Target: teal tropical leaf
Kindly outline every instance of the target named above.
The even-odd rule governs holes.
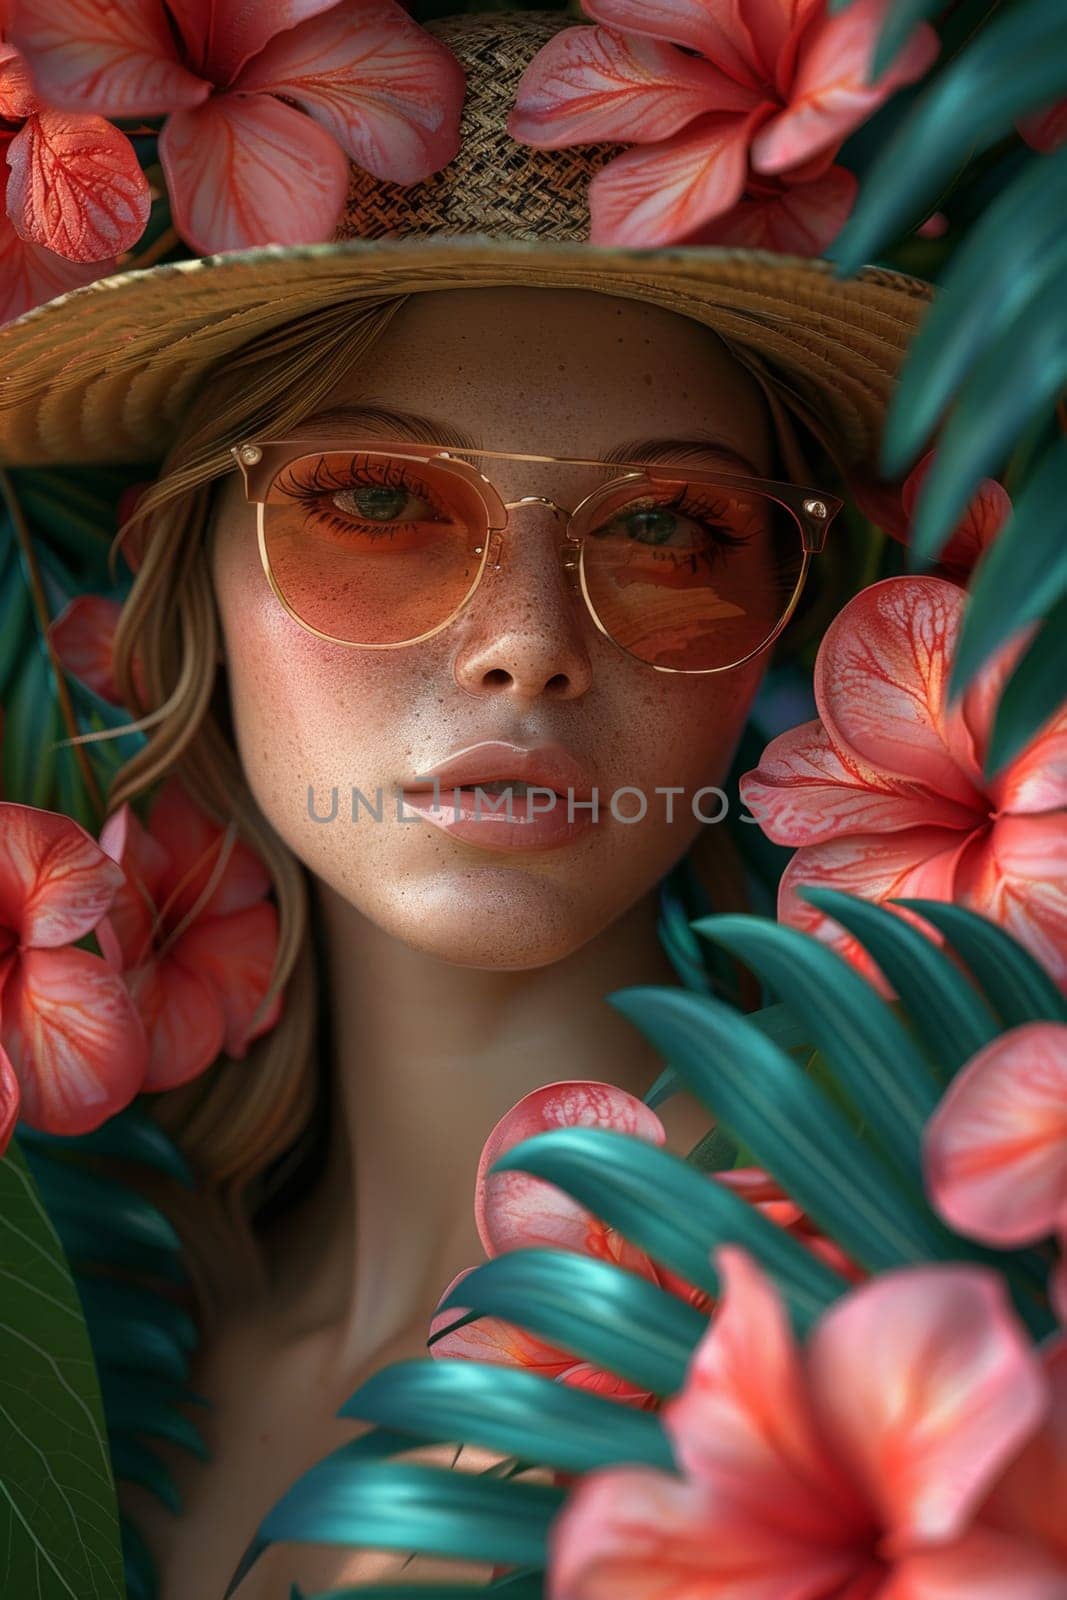
[[[1062,704],[1064,684],[1067,674],[1067,595],[1050,611],[1001,694],[986,759],[986,778],[993,778],[1022,750]],[[1052,524],[1056,536],[1060,538],[1060,523]]]
[[[0,1273],[3,1278],[3,1316],[0,1322],[0,1592],[16,1600],[119,1600],[125,1593],[118,1511],[95,1365],[80,1306],[60,1244],[18,1145],[13,1141],[0,1165]]]
[[[939,930],[966,964],[1005,1029],[1036,1020],[1067,1022],[1067,1001],[1034,956],[995,923],[950,902],[903,897],[889,902],[913,910]]]

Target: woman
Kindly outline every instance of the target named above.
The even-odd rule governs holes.
[[[582,196],[604,150],[516,153],[499,113],[527,59],[564,18],[532,15],[446,19],[435,27],[467,68],[464,146],[445,178],[385,196],[376,214],[381,235],[496,233],[502,242],[365,241],[366,179],[354,170],[344,248],[223,258],[214,268],[163,268],[72,297],[22,321],[0,343],[9,381],[0,437],[7,460],[166,458],[138,513],[144,552],[117,639],[116,677],[135,707],[134,653],[145,675],[148,743],[112,786],[112,810],[175,772],[197,802],[265,861],[277,896],[281,934],[272,990],[285,1005],[250,1051],[152,1102],[195,1164],[201,1186],[183,1221],[209,1334],[190,1383],[215,1407],[201,1422],[211,1462],[174,1458],[185,1513],[175,1519],[132,1489],[128,1503],[160,1562],[162,1600],[218,1596],[265,1513],[300,1473],[361,1427],[335,1421],[336,1408],[370,1371],[425,1350],[426,1328],[445,1284],[481,1255],[470,1206],[477,1159],[490,1127],[531,1088],[563,1078],[605,1079],[643,1096],[664,1064],[604,999],[631,984],[677,981],[655,934],[658,883],[692,846],[712,883],[725,848],[709,818],[769,656],[837,504],[820,461],[869,462],[896,364],[927,297],[922,285],[884,273],[838,285],[819,264],[709,249],[698,270],[680,254],[609,251],[590,265]],[[522,839],[523,820],[449,830],[448,774],[441,809],[427,817],[428,773],[483,740],[533,751],[530,779],[600,801],[598,821]],[[275,1547],[235,1591],[248,1600],[388,1575],[489,1577],[487,1572],[370,1553]],[[624,496],[585,524],[585,597],[565,561],[563,516],[637,463],[673,471],[671,494]],[[492,544],[468,475],[397,476],[397,461],[416,444],[467,451],[509,518]],[[410,516],[410,493],[424,501],[373,588],[362,588],[374,526]],[[679,1094],[662,1107],[670,1148],[685,1154],[708,1127],[699,1104]],[[471,536],[448,568],[426,554],[426,520],[459,537]],[[648,637],[626,585],[665,607],[666,628]],[[424,617],[400,557],[416,559],[435,599]],[[512,778],[495,754],[459,782]],[[513,175],[484,200],[505,152]],[[353,787],[382,813],[348,807]],[[345,606],[327,581],[343,568]]]

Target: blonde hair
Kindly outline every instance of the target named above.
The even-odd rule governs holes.
[[[326,1063],[317,1060],[323,964],[316,949],[306,870],[276,835],[251,796],[234,746],[225,687],[218,669],[219,632],[210,571],[208,534],[215,485],[234,468],[230,446],[255,433],[285,435],[369,355],[409,295],[330,306],[257,337],[218,364],[187,413],[161,470],[115,538],[116,549],[140,527],[144,551],[115,636],[114,677],[124,704],[144,714],[126,726],[144,732],[145,745],[116,772],[107,794],[107,810],[138,800],[164,777],[176,773],[195,802],[222,827],[242,839],[263,859],[273,883],[279,919],[279,945],[265,1005],[284,990],[280,1020],[237,1060],[223,1056],[188,1085],[151,1095],[147,1107],[188,1158],[198,1181],[195,1193],[155,1174],[138,1174],[138,1182],[168,1213],[181,1235],[202,1325],[209,1326],[227,1302],[252,1298],[266,1287],[266,1270],[254,1223],[270,1193],[266,1180],[284,1175],[325,1101]],[[708,829],[689,852],[715,904],[721,907],[744,905],[743,875],[721,828],[713,850]],[[765,383],[780,459],[796,473],[796,441]],[[134,679],[134,654],[140,660],[146,699],[141,701]]]

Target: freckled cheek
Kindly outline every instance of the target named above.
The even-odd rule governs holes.
[[[631,708],[627,717],[626,760],[633,770],[651,776],[652,785],[670,782],[694,787],[721,782],[728,770],[764,669],[759,665],[711,679],[666,680],[662,688],[655,684]]]

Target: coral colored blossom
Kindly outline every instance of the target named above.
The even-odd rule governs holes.
[[[587,0],[584,9],[597,25],[568,28],[548,41],[525,69],[506,127],[517,141],[544,148],[593,143],[624,143],[633,147],[607,161],[589,185],[591,243],[642,247],[676,243],[738,245],[817,256],[833,239],[852,210],[857,180],[833,160],[843,141],[897,89],[923,75],[939,51],[938,37],[926,22],[916,27],[887,71],[872,85],[865,80],[890,0],[854,0],[848,8],[832,15],[825,0],[737,0],[729,6],[674,0]]]
[[[607,1128],[663,1146],[667,1136],[658,1115],[640,1100],[612,1084],[594,1081],[569,1080],[541,1087],[521,1099],[494,1127],[483,1149],[476,1178],[475,1221],[483,1247],[491,1259],[513,1249],[540,1247],[570,1250],[621,1266],[705,1312],[712,1306],[712,1297],[651,1260],[647,1253],[587,1211],[560,1187],[521,1171],[491,1174],[488,1169],[508,1150],[525,1139],[554,1128],[588,1126]],[[430,1345],[430,1354],[529,1367],[546,1376],[646,1408],[656,1406],[658,1398],[614,1374],[602,1370],[501,1319],[486,1315]],[[721,1181],[835,1267],[851,1275],[855,1271],[830,1242],[819,1237],[804,1214],[765,1173],[754,1167],[711,1174],[708,1181]],[[437,1313],[430,1325],[431,1337],[464,1314],[458,1307]],[[465,1269],[445,1288],[443,1299],[474,1269]]]
[[[575,1488],[549,1530],[547,1600],[1064,1600],[1067,1575],[1067,1338],[1038,1353],[1015,1316],[999,1276],[984,1268],[937,1264],[888,1272],[849,1292],[822,1315],[803,1350],[797,1347],[775,1287],[744,1250],[722,1246],[716,1257],[726,1289],[719,1309],[691,1358],[683,1387],[660,1411],[679,1469],[677,1476],[635,1465],[593,1472]]]
[[[85,829],[64,814],[4,801],[0,805],[0,1143],[16,1113],[30,1125],[52,1133],[70,1135],[90,1131],[125,1107],[141,1088],[148,1059],[143,1024],[122,979],[100,955],[75,946],[88,933],[99,932],[122,880],[121,871]]]
[[[123,975],[143,1019],[150,1044],[144,1088],[152,1092],[182,1084],[205,1070],[222,1051],[240,1059],[252,1041],[273,1027],[281,1012],[282,996],[277,994],[261,1016],[255,1017],[267,990],[278,943],[277,912],[265,898],[271,885],[265,867],[247,844],[233,839],[195,805],[177,778],[169,778],[155,797],[146,829],[127,804],[107,819],[100,842],[121,866],[126,877],[98,934],[105,956]]]
[[[123,606],[117,601],[94,594],[74,597],[49,625],[49,637],[63,667],[102,698],[115,705],[123,704],[114,677],[114,637]],[[135,653],[132,663],[135,685],[144,704],[148,702],[140,658]]]
[[[0,33],[0,322],[7,321],[57,295],[90,282],[115,270],[117,256],[137,242],[144,230],[150,207],[149,187],[129,139],[99,115],[59,111],[41,98],[19,51]]]
[[[336,229],[347,193],[351,161],[378,178],[411,185],[451,162],[457,151],[465,78],[458,59],[393,0],[122,0],[34,0],[19,11],[12,31],[45,94],[56,105],[118,117],[166,117],[157,145],[176,227],[182,238],[202,254],[275,243],[289,245],[327,241]]]
[[[804,885],[830,887],[882,904],[896,897],[922,897],[958,903],[997,922],[1032,953],[1067,990],[1067,703],[991,782],[982,773],[996,702],[1023,645],[1013,640],[980,672],[961,700],[950,706],[946,687],[967,597],[962,588],[939,578],[916,576],[886,579],[865,589],[840,611],[822,639],[815,663],[814,690],[819,717],[773,739],[756,769],[743,775],[739,787],[744,802],[774,842],[797,848],[779,883],[778,918],[831,943],[869,977],[876,971],[860,943],[796,893]]]
[[[1033,1244],[1055,1233],[1067,1237],[1067,1024],[1033,1022],[1005,1031],[977,1053],[956,1076],[924,1132],[924,1168],[927,1188],[938,1211],[959,1232],[993,1246],[1006,1247]],[[1060,1319],[1067,1320],[1062,1264],[1053,1282]]]
[[[995,540],[1011,514],[1012,504],[1006,490],[996,479],[982,479],[963,516],[951,534],[938,557],[936,574],[965,586],[979,558]],[[886,533],[906,545],[910,542],[912,524],[921,487],[934,461],[936,451],[932,450],[921,458],[899,487],[869,480],[858,475],[849,477],[849,489],[860,511]]]

